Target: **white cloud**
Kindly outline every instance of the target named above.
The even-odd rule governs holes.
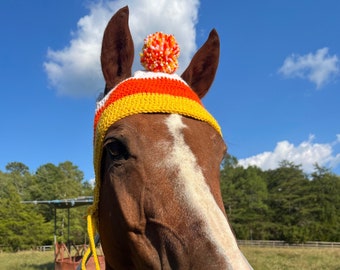
[[[303,79],[307,79],[316,85],[317,89],[319,89],[325,84],[333,77],[337,76],[340,74],[338,65],[339,61],[337,56],[335,55],[332,56],[328,54],[328,48],[326,47],[321,49],[317,50],[315,54],[311,53],[302,56],[293,54],[285,59],[283,65],[279,70],[279,74],[280,73],[288,78],[293,78],[298,77]]]
[[[287,160],[292,162],[297,165],[301,164],[304,171],[308,173],[312,172],[314,169],[314,164],[317,163],[321,166],[324,166],[334,168],[340,164],[340,153],[333,154],[335,147],[340,144],[340,134],[338,134],[336,140],[330,143],[323,144],[315,143],[314,140],[315,138],[313,134],[309,136],[308,140],[302,142],[297,146],[287,141],[278,142],[275,148],[272,152],[264,152],[254,156],[239,160],[239,165],[244,167],[255,166],[262,168],[263,170],[274,169],[278,167],[280,161]]]
[[[92,178],[86,181],[92,186],[90,187],[93,187],[94,189],[95,185],[95,181],[96,183],[95,178]]]
[[[181,54],[179,60],[179,73],[184,70],[196,48],[195,39],[195,27],[197,20],[199,0],[160,0],[156,1],[150,0],[139,0],[113,1],[103,0],[89,5],[89,14],[78,21],[76,32],[72,34],[72,38],[67,46],[59,50],[49,48],[47,54],[47,59],[44,64],[45,69],[51,86],[56,89],[59,94],[75,96],[87,96],[96,94],[103,89],[104,84],[99,61],[101,47],[102,35],[107,23],[113,14],[121,7],[128,5],[130,12],[130,18],[129,23],[135,46],[135,59],[134,70],[142,68],[139,64],[139,53],[142,47],[143,40],[147,35],[157,31],[162,31],[170,34],[174,34],[181,49]]]

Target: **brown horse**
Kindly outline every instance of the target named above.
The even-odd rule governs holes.
[[[144,100],[147,95],[141,94],[140,99],[131,109],[137,112],[121,116],[106,128],[101,143],[97,143],[95,134],[95,163],[97,187],[96,204],[93,213],[100,238],[106,262],[106,269],[252,269],[240,251],[226,217],[220,190],[219,181],[220,164],[226,150],[218,125],[205,111],[206,118],[195,117],[202,106],[191,115],[190,108],[184,107],[172,113],[172,108],[159,111],[148,110],[139,112],[138,106],[145,103],[147,107],[154,101]],[[124,87],[124,82],[131,82],[131,69],[134,56],[134,48],[128,24],[128,7],[119,10],[111,19],[104,33],[101,59],[103,72],[106,82],[105,95],[110,94],[113,87]],[[219,37],[214,29],[206,42],[194,56],[188,67],[179,79],[170,80],[189,88],[198,100],[195,104],[199,104],[200,100],[208,91],[214,79],[219,59]],[[149,94],[158,102],[162,96],[167,98],[173,94],[157,95]],[[113,114],[122,114],[123,107]],[[165,105],[171,108],[180,105],[175,104]],[[182,101],[181,97],[175,100]]]

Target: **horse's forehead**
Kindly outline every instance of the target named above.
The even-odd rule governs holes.
[[[107,136],[109,136],[112,131],[124,137],[128,138],[130,144],[139,149],[138,152],[142,155],[152,152],[154,157],[159,156],[166,155],[178,137],[183,136],[186,144],[194,154],[200,167],[209,167],[209,173],[215,172],[210,165],[215,164],[218,172],[221,160],[226,150],[226,146],[220,134],[212,127],[207,123],[179,115],[175,114],[163,114],[139,114],[126,117],[116,122],[108,131]]]
[[[120,135],[120,136],[129,137],[134,140],[139,141],[145,139],[156,142],[159,139],[163,139],[167,137],[168,131],[165,124],[165,120],[168,114],[136,114],[121,119],[114,123],[108,130],[105,137],[109,137],[113,134]]]
[[[223,145],[223,141],[219,133],[207,123],[196,120],[179,115],[175,114],[151,114],[145,113],[147,114],[138,114],[126,117],[118,121],[113,125],[113,129],[120,129],[137,133],[140,137],[144,137],[157,140],[171,140],[173,139],[172,135],[171,135],[174,129],[179,130],[184,133],[186,137],[190,143],[190,138],[196,138],[194,139],[200,138],[204,139],[204,134],[206,138],[211,138],[213,143],[217,138]]]

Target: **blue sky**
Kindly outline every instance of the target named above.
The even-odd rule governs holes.
[[[70,160],[84,172],[86,181],[93,178],[92,153],[92,128],[96,97],[104,86],[99,64],[99,54],[102,31],[111,15],[120,7],[128,4],[130,8],[130,24],[137,52],[144,37],[152,32],[159,31],[175,34],[181,48],[180,67],[184,70],[191,56],[205,40],[212,28],[216,28],[221,38],[221,55],[219,68],[214,84],[203,102],[220,123],[230,154],[235,155],[243,166],[256,165],[264,169],[275,168],[280,160],[287,159],[302,165],[305,172],[312,172],[314,163],[331,168],[333,172],[340,174],[340,33],[339,0],[306,1],[231,1],[185,0],[163,1],[139,0],[117,1],[82,1],[78,0],[38,1],[11,0],[0,2],[0,34],[1,38],[0,63],[1,90],[0,95],[1,134],[0,147],[0,170],[4,171],[7,163],[13,161],[24,162],[33,173],[39,166],[50,162],[56,164]],[[136,61],[133,68],[140,69]]]

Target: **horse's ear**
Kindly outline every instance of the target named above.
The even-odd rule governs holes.
[[[125,79],[131,76],[131,72],[134,56],[134,46],[128,23],[129,11],[127,5],[116,12],[109,22],[105,30],[102,43],[101,60],[102,71],[105,79],[106,84],[104,94],[105,94],[120,82]]]
[[[186,69],[181,76],[188,84],[197,94],[202,99],[208,91],[214,79],[218,65],[219,60],[220,46],[219,37],[216,30],[214,28],[210,33],[208,39],[196,53],[193,57],[189,65]]]

